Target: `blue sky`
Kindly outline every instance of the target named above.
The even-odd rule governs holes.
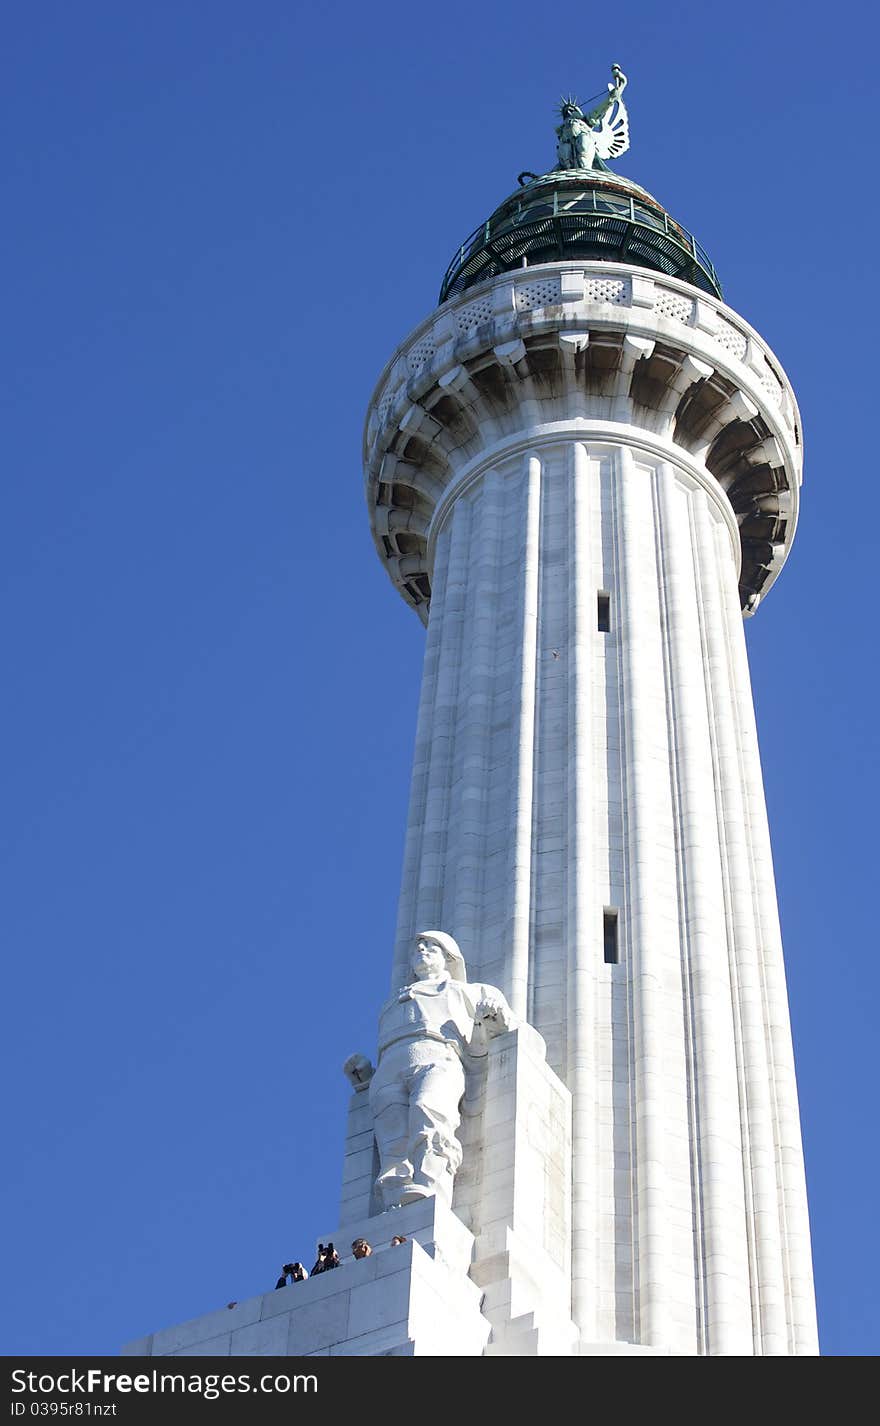
[[[804,421],[806,468],[801,525],[789,565],[748,631],[787,959],[811,1204],[822,1346],[827,1354],[875,1354],[879,1348],[876,1077],[876,607],[878,490],[868,430],[875,413],[875,16],[849,0],[828,9],[746,0],[735,8],[634,1],[612,13],[509,2],[424,8],[401,4],[43,2],[10,11],[0,107],[7,139],[2,497],[2,936],[8,980],[3,1048],[8,1155],[0,1212],[7,1237],[0,1352],[111,1354],[126,1340],[272,1286],[282,1261],[304,1258],[336,1218],[347,1090],[339,1066],[352,1049],[371,1051],[390,961],[424,632],[380,570],[369,535],[360,475],[361,423],[374,381],[397,342],[432,308],[452,249],[514,187],[519,171],[552,167],[554,109],[561,91],[595,94],[616,58],[627,72],[633,147],[617,168],[652,191],[708,248],[731,302],[771,343],[795,385]]]

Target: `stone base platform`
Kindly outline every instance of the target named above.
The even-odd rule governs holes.
[[[355,1237],[366,1236],[375,1251],[363,1260],[344,1258],[340,1267],[302,1282],[277,1289],[129,1343],[121,1350],[124,1356],[481,1356],[492,1328],[481,1312],[482,1290],[466,1277],[474,1239],[450,1210],[433,1198],[347,1226],[338,1236],[328,1235],[341,1254]],[[391,1248],[389,1239],[399,1233],[408,1242]]]

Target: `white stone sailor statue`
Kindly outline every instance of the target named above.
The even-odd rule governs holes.
[[[446,933],[426,930],[415,937],[411,961],[414,980],[384,1004],[379,1017],[378,1064],[369,1089],[381,1169],[377,1184],[387,1209],[435,1194],[449,1205],[463,1150],[456,1136],[465,1086],[464,1054],[482,1049],[483,1037],[512,1029],[517,1022],[503,994],[493,986],[467,983],[464,959],[454,939]]]

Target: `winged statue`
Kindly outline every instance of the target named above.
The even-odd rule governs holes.
[[[569,96],[563,100],[560,109],[562,124],[556,128],[558,168],[562,170],[606,168],[605,159],[616,159],[630,147],[627,113],[622,96],[628,80],[618,64],[612,67],[612,82],[607,85],[608,92],[599,104],[585,112],[576,98]]]

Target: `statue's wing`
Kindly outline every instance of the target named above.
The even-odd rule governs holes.
[[[604,160],[618,157],[629,149],[630,145],[627,110],[622,100],[618,99],[616,105],[602,117],[598,133],[594,130],[596,141],[597,156]]]

